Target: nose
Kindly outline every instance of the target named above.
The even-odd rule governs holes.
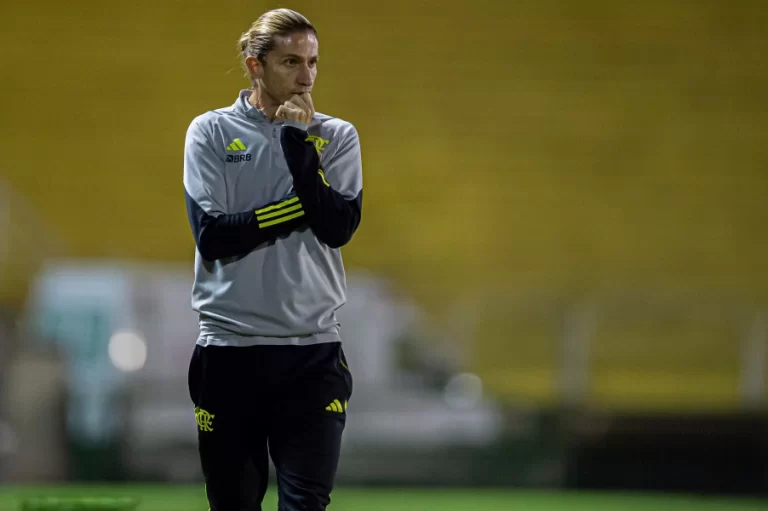
[[[298,77],[298,81],[300,85],[305,86],[311,86],[313,83],[313,74],[312,70],[309,65],[305,64],[301,66],[301,68]]]

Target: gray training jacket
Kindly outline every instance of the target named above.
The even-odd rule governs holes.
[[[191,123],[186,134],[183,178],[189,222],[196,242],[195,275],[192,293],[192,308],[199,313],[199,346],[304,345],[340,341],[340,327],[335,311],[345,303],[346,283],[340,247],[349,241],[360,223],[362,204],[362,171],[360,145],[357,132],[351,123],[318,113],[308,126],[295,122],[270,121],[247,101],[251,91],[243,90],[234,105],[199,115]]]

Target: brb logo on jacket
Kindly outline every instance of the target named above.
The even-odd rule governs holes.
[[[226,154],[226,163],[237,163],[251,160],[251,154]],[[229,152],[238,152],[247,150],[247,148],[238,137],[227,146],[226,151]]]

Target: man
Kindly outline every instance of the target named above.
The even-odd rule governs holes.
[[[240,39],[243,62],[254,87],[241,92],[234,105],[200,115],[190,124],[185,143],[184,180],[189,220],[197,246],[192,304],[199,313],[200,332],[190,365],[189,386],[197,420],[200,457],[211,511],[259,510],[267,487],[268,451],[277,470],[279,510],[324,510],[330,500],[353,382],[342,350],[335,311],[345,303],[345,275],[339,248],[349,242],[361,220],[362,174],[358,133],[350,123],[315,112],[311,92],[317,73],[318,51],[317,31],[305,17],[286,8],[264,13]]]

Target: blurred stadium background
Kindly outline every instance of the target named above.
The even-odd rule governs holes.
[[[641,3],[588,0],[320,2],[84,1],[6,1],[0,4],[0,507],[14,510],[21,495],[80,491],[106,481],[119,491],[157,495],[126,483],[158,483],[169,489],[155,509],[203,509],[193,416],[186,388],[186,371],[197,330],[189,299],[194,248],[185,213],[181,182],[183,135],[193,116],[230,103],[247,84],[239,67],[235,40],[262,11],[290,6],[308,16],[320,33],[321,65],[314,97],[318,110],[354,122],[361,135],[366,195],[362,227],[344,253],[349,275],[349,303],[342,312],[343,334],[355,380],[340,472],[338,509],[737,509],[735,502],[709,498],[768,497],[768,4],[759,0],[647,0]],[[708,494],[702,501],[607,501],[600,505],[577,489]],[[446,491],[462,487],[466,501]]]

